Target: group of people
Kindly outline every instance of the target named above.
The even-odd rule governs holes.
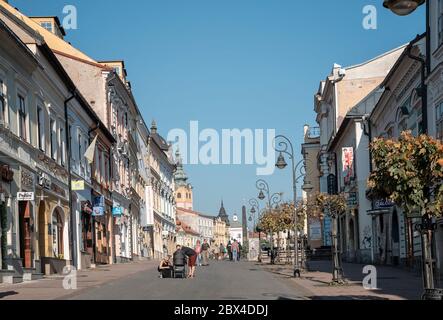
[[[242,246],[241,245],[237,240],[232,241],[234,242],[229,241],[224,251],[223,259],[227,258],[225,257],[227,256],[228,257],[230,261],[240,261],[241,257]]]
[[[172,263],[170,254],[164,258],[160,263],[158,269],[161,278],[169,278],[173,277],[174,264],[175,265],[185,266],[186,257],[189,270],[187,278],[194,278],[196,266],[209,266],[209,263],[211,252],[215,260],[223,260],[228,259],[235,262],[240,261],[242,248],[241,244],[237,240],[229,241],[225,248],[224,244],[219,245],[215,244],[212,248],[206,239],[202,242],[198,240],[194,248],[195,249],[179,245],[176,246],[176,250],[173,257]]]

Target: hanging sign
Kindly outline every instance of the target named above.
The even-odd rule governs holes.
[[[354,178],[354,151],[352,147],[345,147],[347,148],[342,148],[342,165],[343,171],[342,175],[344,180],[344,185],[349,185],[351,182],[352,178]]]
[[[85,190],[85,181],[83,180],[79,180],[77,181],[73,180],[72,183],[72,190],[75,191],[81,191]]]
[[[17,200],[20,201],[34,201],[34,192],[18,192],[17,195]]]
[[[113,216],[121,216],[123,213],[123,208],[119,206],[115,206],[112,208],[112,212]]]
[[[103,216],[104,214],[105,200],[104,196],[99,196],[94,198],[93,216]]]

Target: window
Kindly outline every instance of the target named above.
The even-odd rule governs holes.
[[[18,101],[19,125],[19,132],[20,138],[24,139],[22,140],[27,140],[26,120],[27,116],[26,112],[26,108],[25,99],[22,95],[18,95]]]
[[[102,153],[100,149],[98,149],[98,170],[99,174],[98,178],[99,178],[98,180],[101,184],[103,181],[103,162]]]
[[[178,193],[177,195],[178,199],[181,199],[181,193]]]
[[[42,151],[44,151],[44,134],[43,115],[43,110],[39,105],[37,108],[37,120],[38,138],[38,148]]]
[[[6,110],[6,105],[4,87],[4,83],[2,79],[0,79],[0,122],[3,124],[7,123],[6,118],[7,117]]]
[[[50,146],[51,158],[54,160],[58,159],[57,158],[57,146],[56,127],[56,123],[52,118],[50,121]]]
[[[439,0],[438,13],[438,41],[439,45],[443,44],[443,0]]]
[[[55,258],[59,258],[63,253],[63,226],[61,218],[59,212],[56,210],[53,215],[52,220],[52,224],[53,250],[54,256]]]
[[[66,144],[64,128],[63,130],[62,126],[59,130],[59,139],[61,147],[61,151],[60,160],[61,165],[64,166],[65,162]]]
[[[109,159],[105,154],[104,159],[104,171],[105,169],[104,175],[105,183],[108,184],[109,184],[109,174],[110,176],[109,169]]]
[[[82,158],[82,146],[81,142],[82,138],[81,134],[78,134],[78,142],[77,140],[78,146],[78,159],[81,160]],[[80,161],[79,161],[80,163],[82,162]]]
[[[40,23],[41,27],[42,27],[48,31],[52,33],[53,31],[53,26],[52,22],[46,21]]]
[[[83,157],[83,161],[85,168],[87,176],[90,172],[89,165],[85,157]],[[85,138],[84,142],[84,146],[83,150],[85,150],[85,153],[88,148],[88,142]],[[79,159],[82,159],[81,155]],[[79,143],[80,145],[80,142]]]

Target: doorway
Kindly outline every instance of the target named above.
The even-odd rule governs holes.
[[[392,229],[391,233],[392,233],[391,237],[392,241],[392,261],[393,265],[399,265],[400,255],[400,238],[399,221],[397,211],[398,210],[394,210],[392,216]]]
[[[32,259],[31,236],[31,205],[29,201],[19,201],[19,222],[20,244],[20,256],[23,261],[23,268],[28,269],[32,268]]]

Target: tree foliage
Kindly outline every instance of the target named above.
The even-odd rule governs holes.
[[[325,214],[333,217],[345,212],[346,212],[347,208],[347,201],[345,195],[343,194],[332,195],[324,193],[319,193],[315,199],[315,210],[312,211],[314,215],[317,215],[321,219],[323,219]]]
[[[260,229],[267,233],[274,233],[283,232],[289,230],[294,230],[294,210],[297,210],[297,221],[298,229],[301,231],[304,225],[304,220],[306,216],[305,211],[301,205],[298,205],[296,209],[293,202],[288,202],[280,205],[277,208],[271,209],[265,212],[260,219],[258,226]]]
[[[443,175],[443,146],[441,142],[427,135],[413,136],[409,130],[402,133],[398,140],[382,138],[375,139],[370,147],[375,169],[368,179],[371,197],[378,199],[389,199],[401,207],[408,213],[419,212],[423,214],[440,216],[443,206],[443,186],[441,182]]]

